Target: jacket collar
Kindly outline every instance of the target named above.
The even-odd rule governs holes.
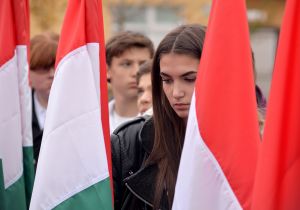
[[[154,118],[150,117],[145,122],[139,134],[139,140],[140,142],[147,154],[148,156],[151,152],[153,147],[154,139],[154,128],[153,119]]]

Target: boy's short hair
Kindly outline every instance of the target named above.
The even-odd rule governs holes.
[[[128,31],[124,31],[117,34],[111,38],[110,38],[106,44],[106,62],[108,66],[110,66],[112,61],[112,57],[117,57],[121,55],[127,50],[134,47],[141,48],[146,48],[149,50],[151,58],[153,57],[154,51],[154,47],[152,42],[149,38],[142,34],[137,32]]]
[[[49,32],[45,32],[47,33],[40,34],[33,37],[30,41],[30,70],[35,70],[40,68],[47,69],[55,65],[56,53],[58,45],[59,37],[59,35],[55,33]]]
[[[152,64],[153,60],[151,60],[153,59],[149,60],[142,64],[139,69],[137,73],[136,79],[137,83],[138,85],[140,81],[140,78],[144,75],[149,73],[150,74],[152,70]]]

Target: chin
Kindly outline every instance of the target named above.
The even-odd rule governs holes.
[[[188,118],[188,112],[183,111],[185,112],[183,112],[181,111],[177,111],[176,113],[178,116],[179,117],[182,119],[184,119],[184,120]]]
[[[129,90],[123,95],[127,95],[128,98],[137,98],[137,91]]]

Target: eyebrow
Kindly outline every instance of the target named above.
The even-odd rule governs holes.
[[[132,62],[133,60],[132,59],[124,58],[125,59],[121,59],[121,62],[125,61],[128,62]]]
[[[182,75],[179,75],[182,77],[187,76],[193,74],[197,74],[197,72],[195,71],[191,71],[187,72]],[[169,77],[171,76],[163,72],[160,72],[160,75],[163,76]]]
[[[197,74],[197,72],[195,71],[190,71],[180,76],[184,76],[182,77],[187,76],[193,74]]]
[[[169,75],[163,72],[160,72],[161,77],[162,76],[164,76],[171,77]]]

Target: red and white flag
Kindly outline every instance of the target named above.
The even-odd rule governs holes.
[[[260,156],[259,157],[257,173],[254,190],[253,201],[253,210],[300,210],[300,0],[287,0],[283,22],[282,23],[272,82],[269,102],[267,110],[265,128]]]
[[[32,141],[31,114],[31,92],[28,80],[28,55],[29,33],[29,9],[28,0],[20,0],[16,1],[8,0],[1,0],[0,3],[0,209],[8,210],[13,209],[27,209],[31,194],[34,176]]]
[[[58,48],[55,75],[50,94],[41,148],[30,208],[31,210],[50,209],[61,209],[65,210],[82,209],[86,210],[95,209],[112,209],[112,194],[110,184],[108,161],[110,155],[109,146],[110,140],[109,135],[108,104],[106,80],[106,69],[102,12],[102,0],[69,0]]]
[[[173,206],[173,210],[180,210],[184,209],[195,210],[203,209],[207,210],[244,209],[250,209],[252,191],[257,159],[258,146],[260,142],[254,84],[249,33],[246,11],[245,0],[214,0],[207,31],[193,98],[191,104],[184,145],[178,175]]]

